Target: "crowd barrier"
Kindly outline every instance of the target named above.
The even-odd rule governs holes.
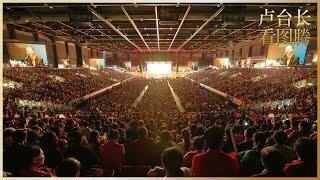
[[[197,82],[194,80],[185,76],[183,77],[189,80],[194,83],[196,83],[200,85],[200,87],[202,87],[208,90],[209,91],[210,91],[227,99],[233,103],[238,106],[241,106],[245,103],[240,99],[236,98],[228,94],[213,88],[204,84]]]
[[[106,91],[118,86],[121,84],[122,84],[133,79],[135,77],[130,77],[132,78],[129,78],[120,82],[114,84],[99,90],[84,96],[80,99],[85,100],[86,100],[96,96],[104,92],[106,92]]]

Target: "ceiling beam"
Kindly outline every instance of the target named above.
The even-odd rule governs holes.
[[[97,40],[99,38],[97,38],[82,31],[78,30],[77,29],[73,27],[63,23],[59,21],[56,22],[71,29],[83,34],[87,36],[93,37],[92,38]]]
[[[31,24],[34,26],[39,27],[43,27],[47,29],[53,30],[54,33],[58,33],[63,34],[69,36],[73,38],[75,38],[79,40],[81,40],[81,38],[76,36],[74,36],[66,32],[61,31],[60,29],[56,30],[55,30],[52,28],[46,25],[40,23],[32,22]],[[62,37],[61,35],[60,37]]]
[[[208,38],[216,33],[222,29],[218,29],[214,31],[209,35],[204,38],[204,40],[208,39]]]
[[[125,39],[131,44],[135,47],[141,52],[143,51],[139,48],[141,47],[139,47],[128,38],[120,31],[108,20],[103,17],[92,8],[89,5],[88,8],[91,12],[91,13],[104,22],[115,31],[121,36]]]
[[[221,8],[220,8],[208,19],[206,21],[200,28],[199,26],[199,29],[188,38],[177,50],[179,51],[183,46],[187,43],[202,30],[208,23],[216,17],[223,11],[224,7],[223,5]]]
[[[36,31],[42,34],[45,34],[50,36],[59,38],[64,40],[68,40],[68,39],[61,36],[59,36],[45,32],[41,31]],[[31,30],[31,31],[35,31],[35,30],[29,27],[18,24],[11,22],[8,23],[11,24],[12,24],[19,27]]]
[[[223,36],[219,38],[219,40],[223,39],[223,38],[231,35],[239,31],[251,26],[257,22],[258,21],[253,21],[255,22],[252,22],[247,25],[246,25],[239,29],[237,29],[227,35],[223,35]],[[207,46],[208,45],[210,45],[210,43],[206,43],[208,44],[203,44],[203,45],[196,49],[197,50],[201,49]],[[215,34],[217,31],[222,30],[224,29],[218,29],[205,38],[206,39],[211,36]]]
[[[99,32],[104,36],[106,36],[110,39],[112,40],[114,39],[110,36],[106,34],[99,29],[97,29],[91,25],[88,25],[92,28],[94,29],[92,30],[95,30]],[[85,29],[83,30],[87,30],[87,29]],[[89,30],[91,29],[88,29],[88,31]]]
[[[150,48],[146,42],[144,38],[137,27],[133,20],[131,19],[130,15],[129,15],[124,7],[125,6],[121,6],[121,8],[124,13],[129,20],[132,25],[142,40],[148,49],[150,53],[151,52]]]
[[[158,47],[160,51],[160,45],[159,40],[160,42],[159,38],[160,40],[159,33],[159,29],[158,25],[159,27],[158,18],[157,5],[155,5],[155,9],[156,23],[157,33],[157,37]]]
[[[244,26],[240,29],[235,30],[230,33],[227,35],[221,37],[220,39],[222,39],[237,32],[241,30],[251,26],[258,22],[259,21],[255,21],[251,23],[249,23],[249,24]]]
[[[189,5],[186,11],[180,24],[175,34],[169,47],[168,50],[169,51],[171,47],[174,42],[174,41],[180,30],[185,20],[188,15],[191,8],[191,6]]]

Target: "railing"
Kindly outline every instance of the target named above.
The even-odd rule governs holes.
[[[240,99],[236,98],[228,94],[213,88],[204,84],[198,82],[192,79],[185,76],[183,77],[193,82],[197,83],[202,87],[210,91],[227,99],[233,103],[238,106],[241,106],[245,103]]]
[[[92,93],[86,95],[80,98],[82,100],[86,100],[96,96],[113,88],[119,86],[119,85],[124,83],[133,79],[135,77],[130,77],[132,78],[129,78],[120,82],[114,84],[99,90]]]

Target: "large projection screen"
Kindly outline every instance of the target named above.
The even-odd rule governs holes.
[[[171,76],[172,74],[172,62],[168,61],[157,61],[149,62],[151,61],[147,62],[146,61],[147,69],[147,73],[148,77],[154,77],[167,76]]]
[[[33,55],[38,61],[42,61],[42,62],[44,66],[48,66],[48,59],[46,49],[46,45],[44,44],[34,43],[14,42],[7,42],[6,45],[8,54],[10,59],[10,63],[12,67],[28,66],[32,66],[31,62],[29,65],[28,61]]]
[[[171,74],[171,69],[172,63],[164,62],[147,62],[147,70],[148,74],[160,75]]]

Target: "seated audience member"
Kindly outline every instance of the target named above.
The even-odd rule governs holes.
[[[254,143],[254,147],[250,150],[245,151],[240,161],[241,170],[244,175],[249,176],[256,174],[262,171],[263,169],[261,162],[260,158],[261,160],[260,152],[265,146],[265,141],[266,141],[264,133],[258,132],[259,133],[255,133],[253,139]]]
[[[14,176],[25,177],[50,177],[54,176],[50,170],[44,168],[40,168],[44,163],[44,161],[45,157],[43,152],[39,146],[26,146],[22,148],[22,150],[18,153],[20,154],[18,164],[17,163],[16,168],[14,171]]]
[[[290,131],[291,125],[291,121],[290,120],[286,120],[285,119],[283,128],[284,132],[289,131]]]
[[[285,161],[283,156],[279,150],[274,147],[270,146],[268,147],[266,147],[261,150],[261,159],[262,163],[265,168],[261,173],[253,175],[255,177],[282,177],[287,175],[283,172],[284,164],[285,166]]]
[[[153,138],[149,138],[148,135],[148,130],[144,127],[138,129],[138,134],[139,138],[135,140],[132,144],[130,148],[130,151],[128,155],[131,162],[130,163],[134,165],[140,166],[147,165],[151,165],[151,166],[155,165],[157,159],[156,158],[156,154],[155,141]],[[144,156],[138,156],[136,155],[141,155],[140,154]]]
[[[138,130],[138,127],[139,125],[137,121],[131,121],[129,125],[130,125],[130,128],[128,129],[126,133],[129,140],[133,141],[137,139],[138,137],[138,132],[139,134]]]
[[[26,141],[27,139],[26,145],[39,145],[38,139],[38,135],[36,131],[33,130],[29,130],[27,134],[27,138]]]
[[[180,177],[191,176],[191,172],[189,168],[181,168],[181,167],[183,163],[183,157],[181,151],[180,151],[176,148],[167,148],[163,153],[161,157],[162,166],[164,167],[166,173],[166,177]]]
[[[25,131],[21,129],[16,129],[12,134],[12,145],[5,150],[3,154],[4,158],[4,171],[12,172],[15,168],[19,161],[19,155],[21,155],[22,148],[24,147],[24,144],[26,140],[26,136],[27,136]]]
[[[299,121],[295,120],[292,120],[291,123],[291,127],[287,129],[284,130],[284,132],[288,135],[290,135],[292,132],[297,131],[298,131],[299,127]]]
[[[101,145],[99,141],[99,132],[95,130],[92,130],[89,134],[89,140],[90,148],[95,155],[96,153],[97,158],[100,159],[99,157],[100,155],[100,147]]]
[[[192,142],[191,141],[191,132],[186,128],[181,131],[181,135],[183,140],[183,142],[177,144],[177,145],[179,148],[180,150],[181,148],[182,153],[185,154],[189,151],[190,151]]]
[[[80,175],[81,164],[77,159],[73,158],[69,158],[65,159],[61,162],[58,164],[57,169],[57,176],[60,177],[79,177]]]
[[[296,151],[298,158],[298,160],[295,160],[285,165],[284,172],[288,175],[286,176],[295,177],[313,177],[317,176],[317,145],[316,141],[309,140],[309,139],[305,137],[301,137],[295,142],[294,146],[294,150]]]
[[[117,128],[117,129],[119,133],[119,139],[118,143],[121,144],[123,144],[125,147],[128,143],[126,136],[125,130],[122,128]]]
[[[231,153],[235,150],[234,149],[232,142],[231,133],[232,128],[228,127],[229,128],[226,128],[225,132],[226,138],[222,146],[222,148],[221,148],[224,153]]]
[[[273,146],[280,151],[284,158],[286,163],[288,163],[296,159],[297,159],[296,153],[289,147],[285,145],[285,144],[288,139],[286,134],[284,133],[286,132],[281,131],[277,130],[279,131],[275,131],[273,135],[273,138],[276,144]]]
[[[291,145],[292,146],[293,146],[297,139],[301,137],[309,137],[311,128],[312,127],[311,124],[305,121],[300,121],[298,128],[298,131],[293,131],[289,136],[289,141]]]
[[[58,143],[59,141],[59,149],[62,154],[64,153],[68,146],[68,141],[64,139],[59,139]]]
[[[239,143],[245,140],[244,137],[245,139],[244,135],[244,131],[243,126],[237,125],[233,128],[234,139],[236,143]]]
[[[46,158],[45,159],[45,165],[51,168],[55,168],[58,164],[60,162],[63,160],[63,156],[59,148],[58,138],[54,132],[47,132],[49,133],[45,133],[40,140],[40,145],[42,149],[44,152]]]
[[[274,142],[273,136],[270,135],[272,134],[265,134],[267,138],[266,141],[266,146],[271,146],[275,145],[275,140]]]
[[[6,171],[12,170],[12,166],[12,162],[10,162],[10,151],[12,150],[13,140],[12,135],[15,130],[14,128],[6,128],[3,133],[3,170]],[[10,165],[11,167],[9,167]]]
[[[195,176],[206,177],[230,177],[237,176],[239,168],[237,160],[226,154],[221,151],[221,147],[223,142],[224,132],[223,128],[219,126],[214,126],[205,130],[204,136],[206,145],[208,146],[209,150],[206,152],[195,155],[192,162],[192,170]]]
[[[160,163],[161,159],[160,159],[162,152],[166,149],[174,146],[174,143],[172,141],[172,136],[170,132],[166,130],[162,130],[164,131],[161,131],[159,140],[157,141],[156,146],[157,155],[158,159],[158,163]]]
[[[185,153],[183,160],[184,158],[184,164],[186,167],[191,168],[193,158],[195,155],[203,152],[204,144],[204,137],[202,136],[196,136],[194,139],[193,143],[193,147],[196,149],[193,151],[189,151],[186,155]]]
[[[190,177],[192,174],[190,169],[186,167],[182,167],[183,161],[183,157],[181,152],[178,148],[172,147],[171,148],[165,149],[161,156],[161,163],[163,168],[157,166],[153,169],[149,171],[148,176],[155,177],[159,177],[163,176],[168,177]]]
[[[14,128],[6,128],[3,132],[3,149],[6,150],[12,146],[13,142],[12,135],[15,130]]]
[[[239,152],[247,150],[252,149],[253,145],[253,141],[252,139],[255,132],[255,128],[251,127],[248,127],[244,132],[244,134],[245,140],[240,143],[239,143],[237,147]]]
[[[114,170],[116,176],[117,176],[121,173],[120,172],[125,155],[125,149],[123,145],[118,143],[119,138],[119,134],[118,130],[114,129],[110,129],[108,133],[108,141],[100,146],[100,154],[103,167],[103,168],[107,168],[109,170]]]
[[[97,159],[95,154],[91,151],[89,147],[82,144],[83,139],[83,135],[82,134],[79,130],[76,130],[71,133],[70,143],[64,154],[64,158],[73,157],[79,160],[81,164],[81,176],[92,176],[97,174],[91,174],[91,168],[98,166],[99,166],[99,164],[98,159]]]

